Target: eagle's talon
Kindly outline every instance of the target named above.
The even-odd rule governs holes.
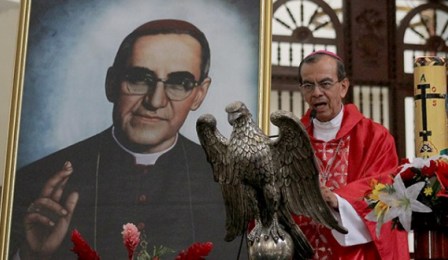
[[[280,226],[278,222],[277,216],[275,215],[274,214],[274,218],[272,223],[270,227],[269,234],[271,234],[272,237],[275,242],[279,242],[277,241],[281,238],[283,240],[285,236],[285,234],[282,228],[280,228]]]
[[[259,242],[262,232],[262,225],[260,221],[256,220],[255,222],[255,226],[251,232],[247,235],[247,239],[252,242],[256,241]]]

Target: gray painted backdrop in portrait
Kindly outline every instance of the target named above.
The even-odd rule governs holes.
[[[191,139],[197,141],[195,126],[196,119],[202,114],[211,113],[217,117],[218,127],[225,136],[229,136],[231,131],[224,109],[227,104],[236,100],[244,101],[256,118],[258,101],[259,7],[259,0],[85,0],[61,1],[57,0],[33,0],[32,2],[21,116],[17,168],[99,132],[112,125],[112,104],[108,102],[105,93],[105,79],[107,69],[112,63],[119,45],[125,36],[138,26],[149,20],[172,18],[186,20],[198,26],[208,38],[211,50],[211,64],[210,75],[212,82],[206,99],[199,110],[190,114],[181,132]]]

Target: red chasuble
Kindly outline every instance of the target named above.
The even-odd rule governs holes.
[[[345,105],[341,128],[338,132],[336,138],[328,142],[324,142],[313,137],[313,127],[310,121],[310,111],[301,119],[306,127],[311,139],[320,168],[320,180],[341,197],[348,201],[364,221],[369,231],[373,241],[363,244],[345,247],[340,245],[333,237],[330,230],[304,217],[294,217],[315,249],[315,259],[409,259],[409,254],[407,238],[407,232],[393,229],[390,222],[383,225],[379,239],[375,234],[375,222],[368,221],[364,218],[370,211],[363,197],[370,188],[370,182],[372,178],[381,179],[384,183],[385,179],[390,179],[389,174],[395,172],[398,161],[394,139],[384,127],[363,116],[354,105]]]

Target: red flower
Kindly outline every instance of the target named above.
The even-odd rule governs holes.
[[[442,197],[448,197],[448,161],[443,160],[439,160],[438,162],[438,166],[435,175],[436,173],[437,178],[439,181],[441,188],[437,196]]]
[[[98,254],[93,250],[83,238],[79,232],[75,229],[72,233],[71,240],[75,246],[70,250],[74,252],[78,255],[78,260],[99,260],[100,258]]]
[[[176,260],[204,260],[207,255],[209,254],[213,247],[213,243],[209,242],[204,242],[206,243],[196,243],[192,244],[187,250],[182,250],[176,258]]]
[[[400,161],[399,165],[409,164],[410,162],[408,158],[401,158]]]
[[[121,234],[123,235],[123,242],[128,252],[128,259],[132,260],[134,252],[140,241],[140,233],[135,225],[131,223],[126,223],[128,224],[123,225],[123,230]]]
[[[427,168],[427,166],[424,166],[421,170],[422,175],[427,177],[431,177],[434,176],[437,169],[437,162],[433,160],[430,160],[430,164]]]
[[[415,175],[415,173],[411,170],[412,168],[410,167],[405,170],[405,171],[401,173],[402,180],[404,181],[408,181],[412,180]]]

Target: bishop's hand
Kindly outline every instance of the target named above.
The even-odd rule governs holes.
[[[320,186],[322,187],[320,187],[323,198],[332,209],[338,210],[338,201],[336,195],[327,187],[323,185]]]
[[[55,252],[62,242],[66,234],[74,211],[80,195],[76,192],[69,194],[64,204],[61,200],[65,185],[73,171],[72,166],[70,162],[66,162],[61,170],[59,171],[45,183],[40,195],[29,207],[24,219],[24,223],[27,245],[21,248],[20,254],[22,259],[48,259]]]

